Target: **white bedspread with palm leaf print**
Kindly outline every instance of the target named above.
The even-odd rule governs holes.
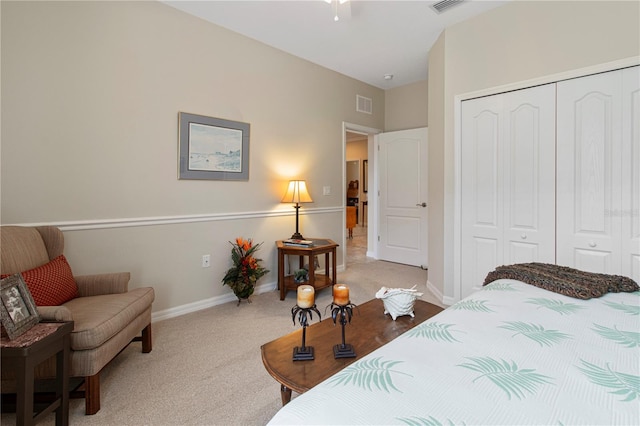
[[[568,297],[512,280],[498,280],[356,362],[304,394],[295,398],[275,415],[270,424],[311,424],[334,425],[350,424],[449,425],[640,425],[640,293],[611,293],[597,299],[583,300]]]

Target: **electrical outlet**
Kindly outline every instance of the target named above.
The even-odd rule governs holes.
[[[205,268],[210,267],[210,263],[211,259],[209,254],[207,254],[202,256],[202,267]]]
[[[331,193],[331,187],[329,186],[324,186],[323,189],[323,195],[326,196],[330,195]]]

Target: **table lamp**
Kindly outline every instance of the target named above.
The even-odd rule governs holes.
[[[281,201],[283,203],[295,203],[296,215],[296,229],[291,238],[301,240],[305,238],[299,233],[299,213],[300,203],[308,203],[313,202],[307,190],[306,183],[304,180],[290,180],[287,191]]]

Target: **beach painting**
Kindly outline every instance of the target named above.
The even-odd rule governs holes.
[[[189,170],[233,172],[242,172],[242,130],[224,128],[194,123],[190,123],[189,152]]]
[[[249,180],[249,138],[250,124],[246,123],[180,112],[179,117],[179,179],[222,180]]]

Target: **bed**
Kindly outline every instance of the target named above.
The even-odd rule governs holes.
[[[270,421],[271,425],[291,424],[478,425],[583,425],[639,425],[640,419],[640,292],[616,292],[585,300],[559,294],[515,279],[496,279],[478,291],[353,364],[287,404]]]

